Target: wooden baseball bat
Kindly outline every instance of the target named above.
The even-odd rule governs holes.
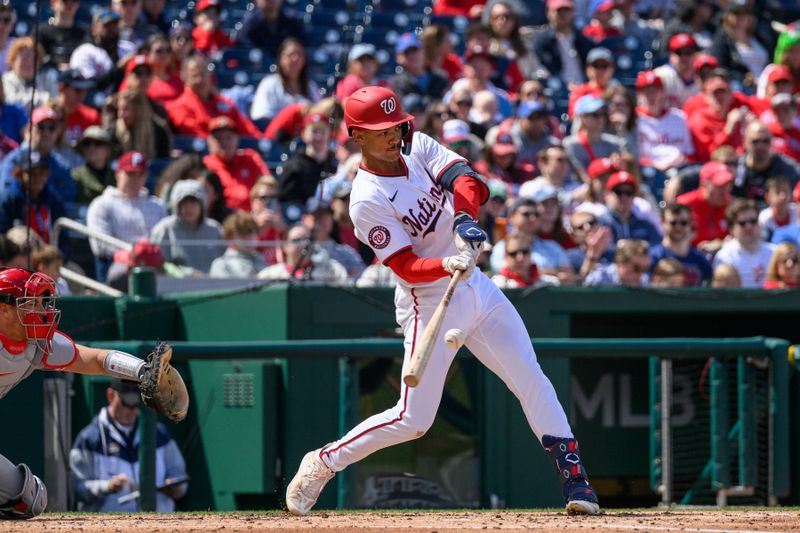
[[[412,355],[410,363],[406,372],[403,376],[403,380],[406,385],[410,387],[416,387],[421,379],[428,362],[435,343],[440,341],[439,334],[445,315],[456,286],[464,271],[459,270],[454,273],[444,294],[440,302],[435,310]]]

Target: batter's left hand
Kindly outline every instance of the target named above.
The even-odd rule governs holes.
[[[488,237],[485,231],[479,227],[469,214],[465,213],[457,213],[454,222],[455,245],[460,253],[466,252],[471,254],[475,260],[479,256]]]

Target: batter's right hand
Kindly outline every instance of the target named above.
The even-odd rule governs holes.
[[[451,274],[453,274],[457,271],[463,271],[464,273],[463,278],[469,278],[471,275],[475,267],[475,260],[470,252],[463,252],[458,255],[446,257],[442,259],[442,265],[445,270]]]

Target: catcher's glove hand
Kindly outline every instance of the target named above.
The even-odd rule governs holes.
[[[175,422],[183,420],[187,413],[189,402],[188,392],[182,378],[176,369],[171,366],[169,362],[172,356],[172,346],[161,341],[149,355],[139,385],[142,399],[145,405]]]

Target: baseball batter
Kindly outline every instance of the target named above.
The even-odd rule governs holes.
[[[412,116],[405,114],[396,95],[387,88],[367,87],[356,91],[345,103],[344,117],[349,133],[361,147],[362,162],[352,186],[350,212],[359,239],[370,246],[382,262],[390,267],[399,279],[395,297],[397,321],[405,335],[404,371],[416,344],[455,271],[463,271],[441,330],[462,329],[465,346],[485,365],[498,375],[519,399],[532,430],[553,459],[561,481],[566,508],[570,514],[597,514],[600,507],[578,453],[578,446],[553,387],[540,368],[528,334],[517,311],[488,277],[474,267],[486,236],[476,223],[479,205],[487,200],[488,191],[484,178],[475,172],[463,158],[439,145],[429,136],[413,131]],[[415,389],[402,385],[399,401],[394,407],[367,419],[337,441],[306,454],[287,489],[286,502],[289,512],[304,516],[313,507],[326,483],[340,470],[383,448],[423,436],[432,424],[442,396],[446,375],[457,351],[441,342],[432,352],[425,374]]]
[[[150,364],[130,354],[77,345],[65,334],[57,330],[61,312],[56,307],[56,285],[51,277],[24,269],[2,267],[0,271],[0,399],[36,369],[65,371],[87,374],[102,374],[134,381],[141,382]],[[43,481],[24,464],[15,465],[0,454],[0,519],[27,519],[42,514],[47,504],[47,491]]]

